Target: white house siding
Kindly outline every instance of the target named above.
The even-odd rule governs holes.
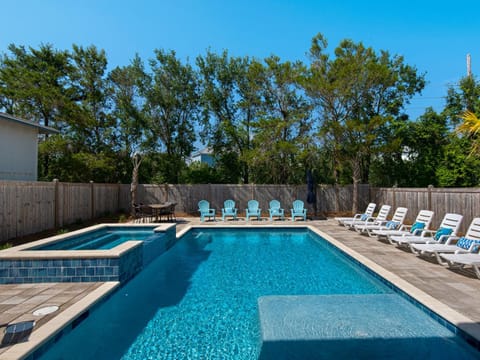
[[[37,180],[38,134],[38,128],[26,126],[12,121],[0,121],[0,180],[16,180],[35,181]]]

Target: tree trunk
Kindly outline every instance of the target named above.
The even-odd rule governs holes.
[[[352,172],[353,188],[353,192],[352,211],[355,215],[358,211],[358,192],[359,194],[358,185],[361,180],[361,165],[360,160],[358,155],[353,159],[352,164]]]
[[[133,166],[132,173],[132,179],[130,191],[131,197],[131,213],[132,217],[135,216],[135,205],[137,202],[137,196],[138,178],[139,168],[142,160],[138,154],[135,154],[132,159]]]

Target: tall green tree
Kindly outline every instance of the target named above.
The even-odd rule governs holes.
[[[68,51],[55,50],[51,44],[41,45],[38,49],[12,45],[8,47],[9,53],[2,55],[0,61],[0,108],[9,113],[38,123],[46,126],[50,126],[62,130],[68,122],[68,114],[75,101],[75,93],[72,89],[70,77],[73,69]],[[39,150],[39,178],[44,179],[48,177],[50,160],[50,154]],[[46,142],[47,135],[41,139]]]
[[[258,92],[258,83],[253,76],[252,61],[247,57],[230,57],[226,50],[220,55],[208,51],[206,55],[197,57],[196,62],[201,76],[203,115],[203,137],[216,154],[219,154],[218,163],[232,176],[240,178],[241,182],[248,183],[250,174],[248,155],[252,147],[253,126],[256,120],[260,103]]]
[[[449,125],[453,128],[463,122],[462,114],[466,111],[476,114],[480,113],[480,84],[476,78],[472,75],[460,79],[459,83],[455,86],[450,86],[447,91],[446,104],[445,108],[443,112],[449,121]]]
[[[114,130],[115,148],[119,162],[119,174],[122,182],[130,182],[132,173],[134,162],[140,164],[135,158],[137,154],[142,155],[148,152],[148,146],[146,136],[147,126],[144,115],[142,111],[145,101],[140,92],[140,87],[142,83],[144,74],[144,68],[141,60],[137,55],[132,62],[132,64],[124,67],[118,67],[112,70],[109,75],[109,80],[112,86],[113,92],[113,110],[112,115],[116,121],[116,125]]]
[[[73,69],[68,51],[55,50],[51,44],[43,44],[37,49],[31,47],[27,49],[23,46],[18,46],[11,44],[8,48],[9,52],[1,56],[0,77],[0,90],[1,106],[9,113],[48,126],[62,128],[65,121],[65,108],[69,106],[74,97],[71,91],[71,81],[70,76]]]
[[[145,73],[140,89],[140,93],[145,99],[143,111],[147,124],[147,134],[151,147],[161,153],[156,159],[160,171],[157,175],[157,181],[174,183],[178,182],[180,174],[185,165],[185,159],[192,152],[195,139],[195,126],[199,113],[198,79],[196,73],[188,63],[184,64],[176,56],[174,51],[167,52],[162,50],[155,50],[156,57],[150,61],[151,73]]]
[[[405,64],[402,56],[392,56],[386,51],[375,52],[372,48],[367,48],[361,43],[355,43],[350,40],[343,40],[334,51],[334,58],[330,59],[330,55],[326,51],[328,41],[320,34],[313,38],[310,51],[311,65],[311,75],[304,83],[305,89],[319,109],[321,126],[321,136],[326,146],[330,146],[333,155],[337,182],[339,177],[338,172],[346,165],[350,168],[354,190],[353,211],[357,212],[358,183],[368,180],[370,164],[373,156],[379,152],[380,146],[378,142],[380,129],[390,123],[398,115],[405,104],[413,95],[421,91],[425,84],[423,76],[418,74],[415,68]]]
[[[311,119],[311,107],[305,98],[300,88],[298,80],[307,70],[301,62],[281,62],[279,57],[273,56],[265,59],[265,66],[253,63],[250,68],[255,68],[255,78],[259,79],[260,93],[262,101],[261,109],[258,113],[259,120],[254,125],[253,147],[250,153],[249,161],[252,165],[254,175],[253,180],[258,183],[274,183],[278,184],[293,183],[305,183],[306,168],[313,167],[313,161],[308,161],[315,149],[311,146],[313,131],[313,125]]]

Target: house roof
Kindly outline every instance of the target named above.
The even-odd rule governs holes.
[[[192,154],[191,156],[193,157],[201,155],[211,155],[213,154],[213,150],[210,148],[206,147],[206,148],[199,150],[193,153]]]
[[[32,121],[27,120],[16,117],[13,116],[5,113],[0,113],[0,120],[15,122],[26,126],[38,128],[39,133],[48,134],[54,134],[59,133],[59,131],[53,128],[41,125]]]

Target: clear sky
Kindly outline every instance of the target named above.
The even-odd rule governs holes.
[[[473,74],[480,70],[480,28],[479,24],[480,0],[447,1],[441,0],[393,1],[359,0],[132,0],[0,0],[0,52],[5,53],[9,44],[37,47],[42,43],[49,43],[58,49],[71,49],[73,44],[85,46],[94,45],[105,50],[109,60],[109,68],[128,64],[137,52],[144,60],[153,57],[153,49],[175,50],[180,57],[194,63],[194,58],[209,48],[216,52],[226,49],[234,56],[250,56],[262,59],[272,54],[278,55],[283,60],[307,60],[306,56],[312,37],[320,32],[327,38],[331,51],[343,39],[347,38],[373,48],[404,56],[406,62],[425,74],[428,83],[422,95],[414,98],[406,110],[411,118],[417,118],[429,105],[438,111],[442,110],[448,85],[454,84],[466,74],[466,54],[471,53]]]

